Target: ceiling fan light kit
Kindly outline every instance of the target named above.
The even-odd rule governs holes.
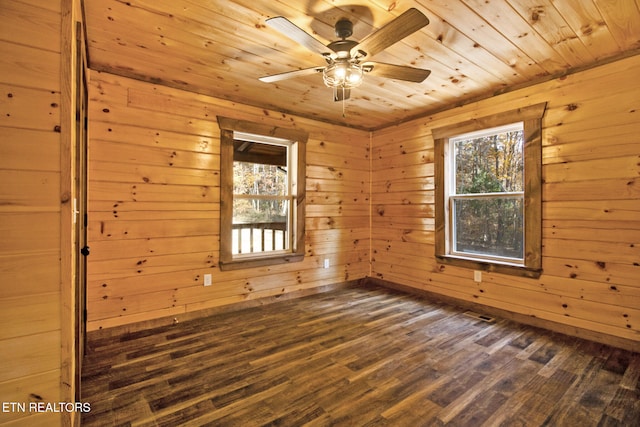
[[[422,69],[399,65],[387,64],[368,61],[362,62],[363,58],[372,56],[427,25],[429,21],[425,15],[415,8],[411,8],[378,30],[370,34],[360,42],[347,39],[353,34],[353,23],[346,19],[339,19],[335,25],[335,33],[340,39],[325,45],[281,15],[266,20],[267,24],[310,50],[322,55],[327,63],[325,67],[315,67],[287,72],[268,76],[260,77],[262,82],[274,82],[322,72],[324,84],[329,88],[333,88],[334,96],[334,101],[343,101],[349,98],[351,89],[357,87],[363,82],[365,72],[384,77],[399,80],[421,83],[430,74],[430,70]]]
[[[332,88],[343,88],[348,89],[356,87],[362,84],[364,72],[362,66],[356,63],[352,63],[348,61],[342,62],[334,62],[323,69],[323,80],[326,86]]]

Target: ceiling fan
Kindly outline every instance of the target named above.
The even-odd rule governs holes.
[[[266,24],[282,33],[308,49],[323,56],[327,65],[291,71],[258,78],[262,81],[269,83],[302,76],[322,73],[324,83],[333,89],[335,101],[343,101],[349,98],[351,89],[361,84],[365,73],[393,79],[420,83],[426,79],[432,71],[413,67],[368,61],[364,61],[366,57],[371,57],[427,25],[429,21],[425,15],[415,8],[411,8],[359,42],[347,39],[353,34],[353,23],[347,19],[339,19],[335,25],[335,33],[340,39],[325,45],[284,17],[278,16],[266,20]]]

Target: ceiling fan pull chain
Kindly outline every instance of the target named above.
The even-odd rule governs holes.
[[[343,94],[342,99],[342,117],[345,118],[346,118],[345,107],[345,101],[346,103],[345,96],[345,90],[344,86],[342,86],[342,90]]]

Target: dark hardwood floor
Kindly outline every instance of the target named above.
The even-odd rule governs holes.
[[[382,288],[348,288],[294,300],[222,314],[122,336],[90,339],[83,375],[83,401],[91,403],[91,412],[82,415],[82,426],[140,425],[145,426],[207,425],[216,426],[444,426],[640,426],[640,354],[497,319],[493,324],[473,318],[459,309]]]

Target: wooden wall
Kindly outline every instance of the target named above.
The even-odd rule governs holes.
[[[202,309],[289,295],[371,275],[406,286],[554,322],[570,333],[638,342],[640,315],[640,179],[639,175],[640,115],[640,55],[615,63],[390,128],[370,134],[105,74],[93,73],[90,84],[90,202],[88,310],[90,331],[167,316],[181,318]],[[0,318],[4,326],[0,334],[0,399],[4,402],[71,401],[73,371],[73,267],[70,205],[73,177],[71,44],[78,1],[3,0],[0,15]],[[470,270],[438,265],[433,256],[433,150],[430,128],[542,101],[550,103],[544,122],[544,274],[538,281],[485,273],[481,285],[474,284]],[[218,115],[309,130],[307,181],[307,256],[303,263],[221,273],[217,267],[219,203]],[[1,413],[0,424],[51,425],[74,422],[60,414]],[[202,274],[213,273],[213,287],[202,287]],[[323,270],[323,259],[329,258],[331,267]]]
[[[457,108],[374,133],[372,143],[372,277],[447,297],[517,313],[524,319],[554,322],[561,331],[597,339],[606,339],[612,343],[640,348],[640,154],[640,56],[635,56],[617,62]],[[471,270],[438,264],[434,257],[434,171],[431,129],[544,101],[548,102],[543,124],[543,275],[537,280],[484,272],[482,284],[475,284]]]
[[[637,56],[372,133],[371,186],[371,219],[369,215],[369,134],[245,106],[209,97],[95,72],[90,87],[90,208],[89,241],[91,248],[88,291],[89,331],[171,316],[179,318],[199,310],[286,294],[368,276],[521,315],[525,319],[553,322],[561,331],[625,346],[638,340],[640,309],[639,259],[638,118],[639,89],[633,78],[640,69],[640,60]],[[437,264],[433,255],[433,142],[429,129],[505,110],[547,101],[548,108],[544,118],[543,163],[543,274],[539,281],[484,272],[482,284],[473,283],[473,271]],[[217,114],[243,119],[302,128],[310,132],[307,177],[307,258],[300,264],[226,272],[218,270],[219,172]],[[213,272],[214,286],[202,287],[202,274]],[[372,237],[372,269],[369,273],[369,232]],[[331,269],[321,269],[323,258],[330,258]]]
[[[89,215],[88,238],[91,251],[88,267],[88,331],[168,317],[181,320],[189,313],[267,297],[272,298],[362,278],[369,274],[369,196],[370,186],[369,133],[236,104],[219,99],[93,71],[90,84],[89,141]],[[219,132],[216,115],[308,131],[307,160],[306,256],[304,262],[234,271],[221,271],[218,267],[219,253],[220,181]],[[213,274],[213,286],[203,287],[204,273]],[[329,258],[330,268],[323,269],[324,258]]]
[[[72,186],[73,96],[73,75],[74,21],[79,15],[78,2],[67,0],[55,2],[26,0],[0,2],[0,151],[0,296],[0,347],[0,402],[73,402],[75,390],[74,378],[73,299],[73,276],[71,200],[73,196]],[[75,418],[70,414],[4,410],[0,415],[0,425],[73,425]]]

